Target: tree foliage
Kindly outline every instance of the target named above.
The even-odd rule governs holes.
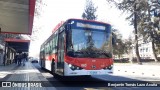
[[[135,47],[136,51],[137,61],[139,63],[141,63],[140,58],[138,47],[138,35],[137,37],[138,33],[138,24],[140,21],[141,13],[140,15],[141,11],[141,10],[145,9],[142,7],[146,5],[147,4],[141,2],[145,0],[139,0],[141,1],[135,0],[121,0],[123,1],[117,4],[119,9],[127,12],[130,13],[128,17],[126,19],[130,21],[131,23],[132,26],[133,24],[135,31]]]
[[[82,18],[88,20],[96,20],[97,16],[96,14],[97,8],[98,7],[95,7],[93,2],[91,1],[93,0],[86,0],[86,6],[84,11],[82,15]]]
[[[123,40],[122,37],[122,36],[117,29],[112,29],[112,35],[115,41],[115,44],[113,44],[113,54],[115,55],[122,56],[124,54],[129,54],[132,48],[132,40],[130,36],[129,39],[125,40],[127,39]]]
[[[132,46],[132,40],[130,36],[128,39],[124,41],[125,46],[124,51],[127,55],[128,54],[131,52]]]
[[[121,48],[124,48],[125,46],[125,45],[122,40],[122,36],[119,32],[118,30],[113,28],[112,31],[112,35],[115,42],[115,44],[113,44],[113,54],[119,57],[120,58],[125,52],[125,50]]]
[[[38,24],[38,22],[41,22],[42,18],[41,20],[42,15],[44,12],[44,7],[48,6],[47,5],[45,2],[45,0],[36,0],[35,11],[34,15],[35,13],[34,18],[34,22],[32,30],[32,34],[33,35],[29,36],[32,41],[36,41],[34,40],[38,39],[37,33],[39,33],[39,32],[43,26]]]
[[[43,0],[36,0],[35,11],[35,16],[39,18],[41,17],[41,13],[43,13],[43,7],[46,6],[46,5]]]
[[[148,2],[148,6],[147,10],[148,14],[146,14],[147,19],[148,17],[147,21],[145,20],[141,23],[142,27],[141,25],[142,29],[141,32],[144,38],[144,41],[151,41],[152,43],[153,55],[155,59],[155,61],[159,61],[158,60],[157,56],[158,48],[160,48],[160,32],[159,34],[160,30],[160,4],[157,4],[159,3],[155,0],[151,0],[153,1]]]
[[[153,52],[155,52],[155,48],[154,45],[156,44],[157,48],[160,43],[160,35],[159,31],[160,25],[160,3],[158,1],[160,0],[122,0],[122,2],[118,2],[118,3],[114,0],[109,0],[109,1],[114,3],[119,9],[129,13],[128,17],[126,19],[130,21],[132,26],[133,24],[136,32],[137,31],[136,33],[135,31],[135,36],[136,38],[136,34],[138,37],[143,37],[143,38],[145,42],[147,41],[151,41],[153,44],[153,48],[152,46]],[[135,40],[135,41],[139,40],[135,38]],[[154,56],[156,57],[155,53]]]

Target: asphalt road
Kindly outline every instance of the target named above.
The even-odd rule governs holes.
[[[155,78],[150,78],[151,81],[144,81],[149,79],[146,76],[145,78],[140,76],[139,77],[120,75],[102,75],[87,77],[83,76],[79,77],[67,77],[63,78],[63,77],[54,76],[50,73],[45,70],[42,70],[38,63],[34,63],[33,65],[40,71],[43,77],[49,81],[50,87],[54,87],[58,90],[153,90],[159,90],[160,88],[160,87],[152,87],[140,86],[140,85],[144,85],[140,83],[139,82],[146,83],[146,82],[153,83]],[[127,85],[124,83],[132,84],[134,86],[137,81],[140,87],[130,87],[132,86],[126,87],[114,87],[117,85],[122,84],[120,83]],[[112,87],[108,87],[108,84],[112,85]],[[133,81],[136,82],[133,84],[132,80]],[[48,85],[47,82],[46,85]],[[158,83],[160,82],[155,82]],[[116,81],[116,85],[115,83]],[[137,84],[136,86],[138,86]]]

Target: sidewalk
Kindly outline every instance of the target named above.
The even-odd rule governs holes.
[[[25,66],[19,66],[13,63],[13,64],[5,66],[0,66],[0,81],[1,81],[0,83],[5,82],[3,81],[8,82],[14,81],[16,82],[25,83],[25,81],[30,82],[28,81],[33,81],[31,82],[36,81],[34,82],[39,81],[39,83],[45,85],[48,80],[46,79],[45,78],[32,64],[33,63],[27,62],[25,62]],[[36,88],[36,90],[50,90],[50,89],[55,90],[55,88],[51,87],[4,87],[0,87],[0,90],[35,90],[35,89]],[[47,84],[47,85],[51,83],[48,82]],[[45,83],[42,82],[44,81]],[[13,84],[12,86],[14,86]],[[39,86],[41,86],[40,84]]]
[[[152,64],[146,63],[141,64],[143,65],[135,64],[128,63],[122,64],[123,63],[119,64],[121,63],[118,63],[114,64],[114,74],[117,75],[128,75],[133,76],[134,74],[134,76],[149,77],[160,78],[160,74],[159,69],[160,71],[160,64],[158,63],[150,63]]]

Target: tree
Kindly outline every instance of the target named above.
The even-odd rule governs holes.
[[[41,17],[41,13],[43,13],[43,7],[46,6],[47,6],[46,3],[45,4],[43,0],[36,0],[35,11],[35,16],[39,18]]]
[[[47,5],[45,2],[45,0],[36,0],[35,11],[34,15],[35,13],[34,18],[34,22],[32,30],[32,35],[28,37],[32,38],[30,39],[33,41],[37,39],[37,33],[39,33],[39,32],[42,28],[44,26],[38,24],[40,23],[37,22],[41,22],[42,18],[41,20],[42,15],[44,12],[44,7],[48,6]]]
[[[140,65],[141,63],[141,59],[139,54],[138,45],[138,26],[137,28],[140,18],[142,17],[138,14],[142,11],[141,10],[145,4],[142,2],[143,0],[138,1],[140,0],[123,0],[123,1],[117,4],[116,4],[120,10],[123,10],[124,12],[128,12],[131,14],[125,19],[130,20],[132,26],[133,24],[135,31],[135,43],[136,53],[137,61]]]
[[[129,57],[128,56],[129,60],[129,61],[133,62],[133,56],[132,52],[133,48],[132,41],[133,41],[130,35],[129,38],[125,40],[124,41],[124,46],[125,44],[124,49],[125,55],[126,53]]]
[[[156,11],[160,11],[160,5],[155,0],[153,1],[147,2],[147,8],[146,6],[144,12],[148,14],[145,14],[144,17],[146,17],[142,19],[139,25],[139,29],[141,34],[143,35],[145,43],[146,42],[151,42],[152,44],[152,45],[153,54],[155,61],[158,61],[157,54],[156,52],[158,52],[158,49],[156,51],[156,47],[158,48],[160,43],[160,32],[159,34],[160,28],[160,24],[159,26],[160,20],[160,15],[159,15],[160,13]]]
[[[95,16],[95,13],[97,9],[97,7],[95,8],[93,3],[92,0],[86,0],[86,6],[84,12],[82,14],[82,18],[88,20],[96,20],[97,16],[96,14]],[[90,33],[92,33],[90,31],[86,31],[88,34],[87,44],[87,48],[89,51],[93,50],[93,47],[94,45],[92,37]]]
[[[115,3],[116,3],[117,7],[121,10],[128,11],[130,12],[130,16],[126,19],[129,19],[134,26],[135,30],[135,35],[136,47],[136,51],[138,51],[138,36],[141,37],[143,36],[144,41],[146,41],[148,40],[152,42],[152,46],[153,54],[156,62],[157,60],[157,56],[155,52],[156,52],[155,48],[155,44],[158,48],[160,45],[159,46],[160,42],[160,39],[159,41],[160,35],[159,31],[160,24],[159,26],[160,22],[160,13],[156,12],[159,11],[160,11],[160,5],[158,1],[159,0],[123,0],[122,2],[118,3],[117,3],[113,0],[108,0]],[[153,15],[150,13],[154,12],[154,20],[152,20]],[[138,55],[138,52],[135,53]]]
[[[86,6],[84,11],[82,15],[82,18],[88,20],[96,20],[97,16],[96,14],[95,16],[96,10],[97,12],[97,7],[94,7],[94,5],[92,1],[93,0],[86,0]]]
[[[149,19],[153,22],[152,27],[153,25],[153,29],[151,30],[153,30],[152,34],[153,32],[151,39],[152,37],[152,46],[153,50],[154,54],[153,52],[155,60],[156,61],[158,61],[157,54],[160,50],[159,47],[160,49],[160,0],[155,0],[157,1],[154,0],[152,1],[151,1],[149,5],[150,7],[148,11],[148,12],[152,13],[150,12],[154,12],[154,13],[153,17],[150,17],[151,19]],[[149,16],[151,16],[150,14]],[[153,20],[151,20],[152,19],[153,18]],[[156,49],[157,47],[157,51]]]
[[[126,54],[129,54],[131,52],[132,48],[132,40],[130,36],[128,39],[124,41],[125,46],[124,50]]]
[[[113,54],[118,56],[119,60],[124,53],[125,52],[124,49],[121,49],[125,47],[125,45],[122,40],[122,36],[119,32],[118,30],[113,28],[112,31],[112,35],[115,42],[115,44],[113,44]]]

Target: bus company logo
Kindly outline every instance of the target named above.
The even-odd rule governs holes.
[[[2,87],[11,87],[11,82],[2,82]]]
[[[81,67],[86,67],[88,65],[86,64],[81,64]]]

